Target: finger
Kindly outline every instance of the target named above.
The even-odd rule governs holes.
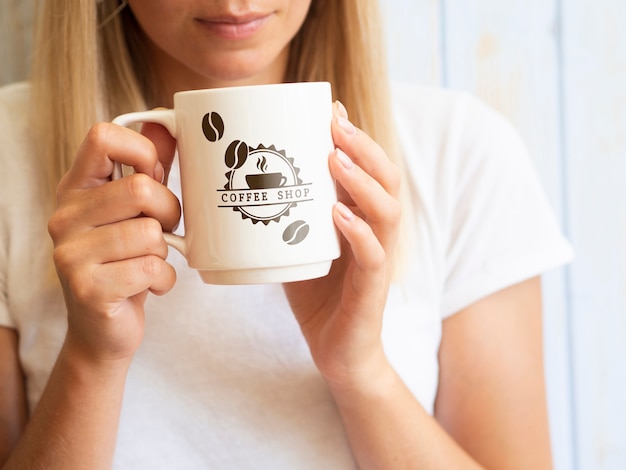
[[[163,168],[164,173],[161,179],[154,177],[158,181],[162,181],[166,184],[170,172],[174,157],[176,148],[176,141],[165,127],[159,124],[153,123],[143,123],[141,130],[141,134],[148,138],[155,146],[157,152],[157,156]]]
[[[136,172],[143,173],[158,181],[162,181],[164,172],[155,144],[148,138],[130,129],[110,123],[98,123],[91,128],[78,150],[74,164],[60,183],[59,190],[76,189],[86,189],[101,185],[110,180],[115,162],[133,167]]]
[[[159,222],[146,216],[97,228],[79,236],[74,237],[55,247],[53,257],[58,270],[63,273],[77,269],[83,269],[79,266],[85,266],[102,264],[149,255],[156,256],[165,260],[169,252]]]
[[[353,272],[351,287],[357,294],[364,294],[369,300],[371,292],[377,292],[386,280],[386,252],[370,227],[365,221],[358,217],[346,206],[338,201],[333,210],[333,219],[339,230],[350,246],[356,267]]]
[[[343,107],[335,104],[335,115],[332,121],[331,129],[335,145],[350,157],[359,166],[381,184],[386,191],[395,196],[399,195],[400,183],[400,176],[399,171],[380,146],[365,133],[356,127],[348,120]]]
[[[391,249],[396,239],[401,212],[398,200],[387,192],[378,182],[353,162],[339,149],[332,153],[329,162],[331,173],[338,183],[347,193],[358,209],[358,215],[366,220],[380,241],[386,249]]]
[[[53,238],[60,238],[72,228],[79,233],[91,228],[114,223],[142,215],[158,220],[163,230],[172,231],[178,223],[181,215],[180,203],[176,197],[168,188],[142,173],[138,173],[86,191],[72,193],[72,199],[68,198],[51,217],[49,224],[49,231]]]
[[[354,206],[355,204],[348,192],[341,185],[335,179],[336,185],[337,199],[343,203],[347,206]],[[333,158],[332,154],[330,158],[329,159],[329,163],[331,158]]]
[[[120,288],[121,298],[127,298],[147,290],[157,295],[162,295],[168,292],[174,286],[176,279],[176,273],[174,268],[168,263],[159,257],[155,256],[143,256],[137,258],[101,265],[95,278],[103,284],[109,282],[114,286]]]
[[[82,273],[70,275],[67,280],[68,287],[75,296],[77,301],[86,303],[90,305],[94,305],[104,302],[119,302],[139,294],[148,290],[158,295],[166,294],[176,283],[176,272],[171,265],[158,256],[148,255],[99,265],[91,265],[89,270],[85,269]]]

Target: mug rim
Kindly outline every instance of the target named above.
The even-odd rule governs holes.
[[[307,82],[295,82],[275,83],[269,84],[249,85],[226,87],[200,89],[186,90],[179,91],[174,93],[174,97],[179,96],[184,96],[196,94],[214,94],[227,92],[254,91],[261,91],[276,88],[317,87],[323,86],[326,87],[330,87],[330,82],[326,81],[309,81]]]

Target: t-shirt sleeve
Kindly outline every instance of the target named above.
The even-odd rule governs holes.
[[[527,150],[518,133],[503,117],[474,98],[468,98],[463,132],[460,133],[457,151],[460,157],[453,166],[453,187],[448,221],[444,293],[442,301],[442,314],[444,318],[499,290],[535,276],[566,263],[574,256],[571,246],[563,236],[543,189],[540,184]]]

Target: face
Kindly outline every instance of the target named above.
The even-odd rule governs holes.
[[[186,89],[280,82],[284,76],[288,55],[288,45],[303,23],[312,0],[129,0],[129,5],[146,37],[149,57],[168,96],[175,91]]]

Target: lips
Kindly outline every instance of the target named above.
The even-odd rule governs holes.
[[[196,22],[212,35],[228,40],[245,40],[255,35],[271,17],[272,13],[268,14],[229,15],[206,18],[197,18]]]

